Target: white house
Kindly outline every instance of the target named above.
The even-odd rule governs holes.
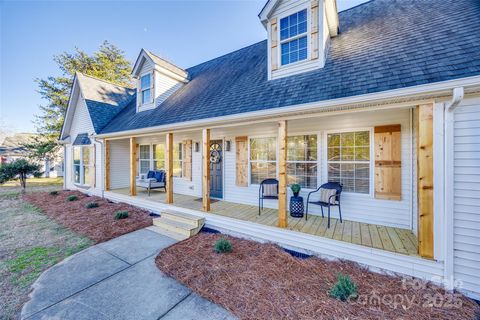
[[[135,89],[121,87],[81,74],[76,74],[61,140],[65,147],[65,188],[78,190],[137,205],[155,212],[172,210],[205,218],[207,227],[265,241],[274,241],[285,247],[329,257],[353,260],[371,267],[444,283],[450,288],[455,287],[473,297],[480,298],[480,11],[477,0],[404,0],[398,1],[374,0],[337,14],[335,0],[269,0],[259,14],[260,21],[265,27],[268,39],[184,70],[142,48],[131,72],[138,84]],[[289,217],[290,184],[299,183],[305,206],[309,193],[329,181],[342,183],[341,204],[343,221],[339,220],[338,207],[333,207],[330,228],[318,205],[309,204],[309,219]],[[166,190],[153,190],[149,196],[145,189],[136,187],[136,177],[161,168],[166,171]],[[278,179],[278,200],[265,200],[265,209],[258,215],[259,183],[267,178]],[[310,197],[318,202],[318,192]]]

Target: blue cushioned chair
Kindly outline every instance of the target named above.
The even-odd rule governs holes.
[[[150,195],[150,191],[153,189],[157,189],[162,188],[166,191],[166,175],[165,171],[161,170],[155,170],[157,171],[150,170],[147,174],[137,178],[136,181],[136,185],[137,187],[146,188],[148,192],[149,197]]]

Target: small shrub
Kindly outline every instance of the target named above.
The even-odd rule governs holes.
[[[233,249],[230,241],[224,238],[220,238],[222,239],[218,239],[215,244],[214,247],[215,252],[220,253],[225,253],[232,252]]]
[[[69,201],[74,201],[78,200],[78,197],[75,195],[71,195],[66,198],[68,202]]]
[[[339,273],[337,276],[337,281],[333,287],[329,291],[330,296],[339,300],[344,301],[351,297],[353,298],[357,297],[357,286],[350,277],[350,276]]]
[[[58,191],[52,191],[51,190],[50,195],[54,196],[58,195]]]
[[[88,203],[84,206],[88,209],[95,208],[99,207],[99,204],[95,202],[90,202]]]
[[[115,214],[114,219],[117,220],[124,219],[128,218],[129,214],[128,215],[128,211],[117,211]]]

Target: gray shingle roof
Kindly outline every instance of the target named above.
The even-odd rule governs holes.
[[[88,135],[88,133],[81,133],[77,135],[73,143],[73,145],[90,145],[91,143],[91,141]]]
[[[480,0],[375,0],[339,13],[340,35],[332,39],[324,68],[272,81],[267,81],[267,42],[263,41],[188,69],[190,82],[153,110],[136,113],[133,101],[123,109],[100,133],[109,133],[234,114],[358,95],[472,76],[480,74]]]

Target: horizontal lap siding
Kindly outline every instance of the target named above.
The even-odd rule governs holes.
[[[110,185],[111,189],[122,188],[128,187],[130,185],[129,180],[130,165],[129,160],[130,148],[129,150],[130,143],[128,139],[123,139],[121,140],[114,140],[110,141]]]
[[[462,281],[461,288],[480,294],[480,102],[473,105],[460,107],[455,111],[454,134],[454,245],[454,274],[456,279]]]

